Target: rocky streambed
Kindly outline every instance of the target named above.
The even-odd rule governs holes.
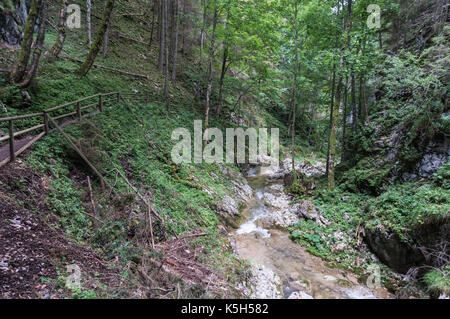
[[[290,165],[289,160],[284,160],[280,169],[274,170],[258,167],[249,170],[246,177],[249,185],[253,190],[253,194],[242,213],[245,218],[240,218],[240,225],[230,236],[234,251],[242,258],[249,260],[252,264],[252,275],[248,282],[242,283],[241,287],[245,295],[251,298],[288,298],[293,299],[350,298],[364,299],[373,298],[390,298],[394,297],[385,289],[380,287],[370,288],[359,283],[355,274],[338,269],[333,269],[326,266],[323,260],[307,252],[305,248],[295,243],[289,238],[289,234],[285,229],[289,226],[296,224],[299,218],[311,219],[318,223],[326,224],[327,220],[318,214],[313,204],[307,201],[293,205],[290,196],[284,193],[283,178]],[[299,167],[305,175],[310,176],[321,174],[323,169],[322,164]]]

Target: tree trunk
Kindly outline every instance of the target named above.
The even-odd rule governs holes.
[[[95,41],[91,47],[87,57],[80,69],[80,74],[84,76],[88,73],[95,61],[97,55],[101,47],[103,38],[106,32],[110,19],[114,4],[114,0],[107,0],[105,10],[104,9],[101,25],[96,37]]]
[[[212,82],[213,76],[212,71],[214,58],[215,44],[215,35],[217,23],[218,15],[218,7],[217,0],[215,0],[214,5],[213,28],[211,38],[211,43],[209,55],[208,69],[207,82],[206,107],[205,105],[205,129],[208,128],[209,121],[210,101],[212,89]]]
[[[201,31],[200,36],[200,61],[202,61],[203,51],[205,35],[206,26],[207,12],[208,2],[205,0],[203,2],[204,11],[203,12],[203,18]]]
[[[333,112],[334,106],[333,108],[334,102],[336,83],[336,63],[334,63],[333,66],[332,85],[331,95],[330,104],[330,112],[329,121],[330,125],[329,126],[329,130],[331,130],[331,125],[333,117]],[[328,138],[327,152],[326,171],[326,175],[328,175],[329,169],[329,164],[330,144],[330,139],[329,140]],[[329,131],[328,134],[329,139],[330,137]]]
[[[165,2],[168,0],[161,0],[160,3],[159,24],[159,43],[160,41],[159,49],[158,70],[162,74],[164,70],[164,59],[165,41],[166,37],[164,31],[165,33],[164,23],[165,25],[165,13],[164,15]]]
[[[342,141],[342,145],[341,162],[345,162],[347,159],[347,132],[346,128],[347,124],[347,117],[348,87],[348,75],[346,75],[345,82],[344,91],[343,112],[343,128]]]
[[[173,55],[172,76],[172,81],[175,82],[176,78],[177,62],[178,48],[179,28],[179,23],[180,19],[179,12],[179,0],[175,0],[174,9],[176,17],[175,18],[176,22],[175,23],[175,35],[173,51]]]
[[[91,0],[86,0],[86,5],[87,13],[86,17],[87,21],[87,32],[88,44],[90,48],[92,44],[92,40],[91,23],[91,10],[92,6],[91,4]]]
[[[28,87],[35,76],[38,68],[39,62],[43,48],[45,37],[46,26],[47,20],[46,15],[47,17],[47,10],[48,0],[42,0],[41,5],[39,11],[39,23],[38,34],[33,52],[31,64],[30,68],[26,75],[24,79],[20,84],[20,88],[24,88]]]
[[[352,119],[353,133],[354,139],[358,130],[358,113],[356,99],[356,84],[354,72],[352,69],[351,80],[351,91],[352,97],[351,95],[352,103]]]
[[[150,48],[153,42],[154,27],[155,21],[155,13],[157,9],[157,4],[156,0],[154,0],[151,8],[152,12],[152,17],[151,32],[149,42],[149,48]]]
[[[108,21],[106,30],[104,35],[103,46],[103,58],[105,58],[107,54],[108,49],[109,35],[110,25],[110,21]],[[108,0],[104,0],[104,10],[106,10],[106,1]]]
[[[67,12],[68,0],[62,0],[62,7],[60,11],[59,23],[58,30],[58,36],[56,41],[52,49],[51,50],[51,54],[53,58],[57,58],[62,50],[66,37]]]
[[[163,0],[164,5],[163,8],[164,24],[163,22],[164,28],[164,36],[165,34],[164,45],[165,64],[164,71],[165,78],[164,91],[164,96],[166,100],[168,99],[169,95],[169,45],[168,24],[168,2],[167,0]]]
[[[291,158],[292,163],[293,185],[297,185],[297,174],[295,168],[295,131],[296,119],[297,97],[297,83],[298,61],[298,25],[297,27],[298,7],[297,0],[295,0],[294,17],[295,34],[294,45],[295,56],[294,71],[293,93],[292,114],[292,121],[291,152],[292,160]]]
[[[343,81],[341,73],[339,74],[337,83],[336,94],[332,112],[333,112],[331,126],[329,141],[329,150],[328,161],[329,165],[328,170],[328,189],[332,191],[335,189],[335,182],[334,177],[335,167],[336,145],[338,124],[339,120],[339,112],[341,101],[341,97]],[[349,31],[349,18],[346,22],[344,11],[343,12],[343,18],[342,22],[343,26],[344,34],[341,41],[342,42],[341,47],[339,68],[342,70],[344,66],[344,55],[346,50],[347,42],[347,35]],[[351,1],[348,1],[349,5],[351,6]]]
[[[21,48],[19,55],[17,60],[15,69],[12,75],[12,78],[15,83],[18,83],[22,81],[24,77],[27,70],[29,58],[31,53],[31,48],[33,40],[33,36],[34,28],[38,16],[39,10],[42,4],[42,0],[33,0],[29,11],[24,31]]]
[[[227,32],[228,28],[228,21],[230,17],[230,10],[228,7],[227,16],[225,22],[225,40],[223,43],[223,53],[222,60],[221,73],[219,83],[219,90],[218,103],[217,107],[215,111],[216,115],[219,116],[223,103],[223,91],[224,79],[229,65],[227,65],[228,56],[229,52]]]

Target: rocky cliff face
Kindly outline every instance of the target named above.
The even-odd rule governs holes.
[[[31,4],[31,0],[17,0],[5,5],[3,5],[7,7],[0,11],[0,41],[10,45],[19,45],[22,37],[22,29],[25,24],[27,17],[27,13]],[[10,5],[13,8],[9,8]]]

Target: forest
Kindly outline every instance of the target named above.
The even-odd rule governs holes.
[[[450,293],[450,98],[450,29],[449,0],[2,0],[0,7],[0,299],[449,299]]]

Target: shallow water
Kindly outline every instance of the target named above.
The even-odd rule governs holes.
[[[253,170],[248,178],[249,184],[254,190],[255,195],[243,212],[244,220],[234,235],[234,248],[239,256],[267,267],[277,274],[282,280],[283,297],[288,298],[291,293],[297,291],[302,291],[316,298],[355,298],[359,299],[380,298],[393,298],[384,288],[372,289],[358,283],[357,278],[353,273],[327,267],[322,259],[310,254],[301,246],[291,241],[287,232],[271,228],[265,228],[260,221],[264,215],[270,213],[271,208],[264,205],[264,191],[268,184],[265,177]]]

